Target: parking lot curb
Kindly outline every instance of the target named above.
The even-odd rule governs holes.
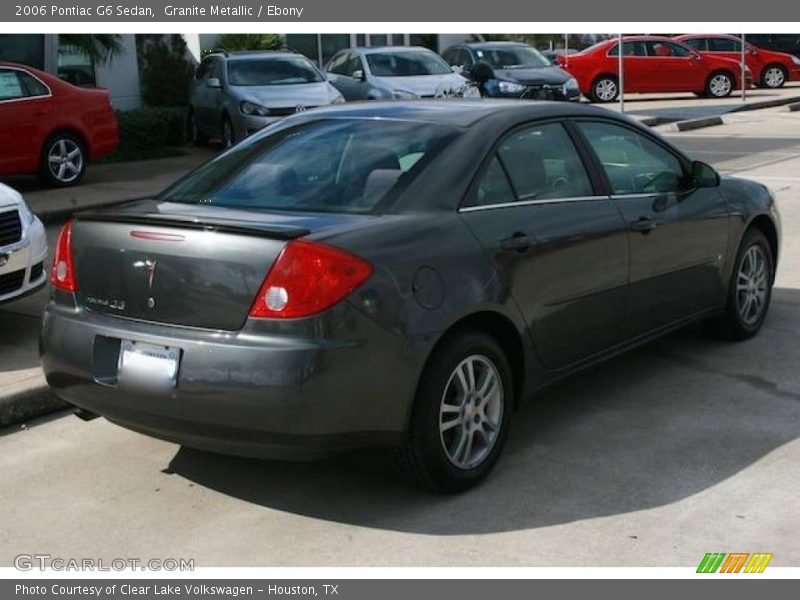
[[[0,398],[0,429],[22,423],[31,419],[69,408],[69,404],[56,397],[47,386],[38,386],[38,387]]]
[[[791,97],[781,98],[769,100],[763,100],[741,105],[732,109],[727,112],[742,112],[762,109],[767,108],[771,108],[800,103],[800,96],[793,96]]]
[[[679,121],[666,126],[665,129],[668,131],[677,131],[681,132],[699,129],[713,126],[722,125],[724,122],[722,116],[714,116],[712,117],[708,117]]]

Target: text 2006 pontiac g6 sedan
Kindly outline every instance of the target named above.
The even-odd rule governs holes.
[[[45,312],[42,339],[43,364],[49,384],[63,399],[134,430],[189,446],[235,454],[268,457],[312,456],[349,448],[382,445],[397,446],[404,465],[424,484],[443,491],[463,490],[481,480],[494,466],[504,444],[516,402],[557,378],[698,319],[707,319],[714,331],[735,340],[756,334],[767,314],[779,248],[780,222],[773,195],[760,183],[720,177],[711,167],[691,160],[651,130],[595,106],[462,100],[350,105],[298,114],[270,127],[204,165],[155,198],[79,215],[62,230],[52,272],[53,297]]]

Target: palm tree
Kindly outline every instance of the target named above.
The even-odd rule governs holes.
[[[118,34],[59,34],[59,43],[66,45],[71,46],[90,57],[93,62],[97,64],[103,64],[123,53],[122,36]]]

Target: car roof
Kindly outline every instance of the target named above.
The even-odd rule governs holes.
[[[241,51],[226,51],[220,50],[211,52],[206,56],[220,56],[229,59],[264,59],[298,57],[307,58],[301,54],[290,50],[263,50]]]
[[[387,45],[385,46],[368,46],[370,47],[360,46],[349,48],[349,50],[354,50],[359,51],[365,54],[370,54],[380,52],[386,52],[388,51],[400,53],[404,52],[425,50],[423,51],[433,52],[433,51],[422,46],[395,46]]]
[[[588,116],[614,118],[618,120],[629,120],[612,111],[587,104],[542,101],[524,102],[514,99],[435,99],[425,100],[370,102],[356,102],[318,108],[301,115],[309,118],[319,115],[334,116],[342,118],[360,118],[389,119],[424,122],[431,122],[463,128],[469,127],[488,117],[506,118],[512,124],[519,121],[543,119],[547,118]]]
[[[524,42],[518,41],[488,41],[486,42],[467,42],[458,45],[476,49],[485,48],[497,47],[520,46],[529,46],[531,45]]]

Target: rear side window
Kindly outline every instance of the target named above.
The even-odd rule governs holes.
[[[387,121],[367,119],[321,119],[294,125],[280,125],[245,141],[192,173],[162,194],[161,198],[167,201],[230,207],[298,211],[364,213],[373,211],[380,202],[401,191],[456,134],[456,130],[448,127],[404,121]]]
[[[499,145],[493,158],[482,174],[475,194],[469,205],[484,206],[518,201],[549,200],[593,196],[593,188],[582,162],[568,134],[561,124],[553,123],[524,128],[507,136]]]
[[[737,41],[725,38],[709,38],[708,42],[709,50],[717,52],[741,52],[741,44]]]
[[[609,123],[591,122],[579,122],[578,126],[584,134],[599,160],[611,184],[613,193],[617,195],[660,193],[680,191],[684,178],[684,169],[678,157],[650,139],[628,128]]]
[[[17,73],[27,97],[34,97],[47,96],[50,92],[48,88],[40,81],[28,73],[21,71]]]

